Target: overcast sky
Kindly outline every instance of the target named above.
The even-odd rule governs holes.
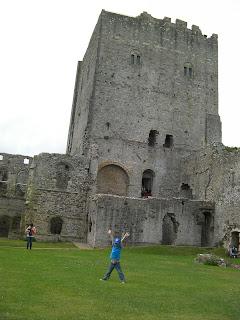
[[[0,21],[1,39],[0,62],[0,104],[1,108],[0,121],[0,153],[9,153],[33,156],[42,152],[57,153],[65,153],[72,102],[77,62],[82,59],[86,50],[92,33],[102,9],[121,14],[135,17],[146,11],[155,18],[162,19],[166,16],[171,18],[173,23],[177,18],[186,21],[190,30],[193,25],[198,25],[204,34],[209,37],[214,33],[218,34],[219,50],[219,112],[222,123],[223,143],[228,146],[235,146],[240,147],[240,130],[239,111],[240,107],[238,98],[240,67],[239,58],[239,26],[240,0],[166,0],[143,0],[99,1],[63,0],[0,0]]]

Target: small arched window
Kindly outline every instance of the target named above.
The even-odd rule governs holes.
[[[187,62],[184,64],[184,76],[187,78],[193,78],[193,67],[191,63]]]
[[[131,51],[130,59],[130,63],[133,65],[140,65],[141,63],[141,52],[139,50],[135,49]]]

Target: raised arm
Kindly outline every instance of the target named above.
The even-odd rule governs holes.
[[[112,242],[112,246],[114,242],[114,237],[113,237],[111,229],[110,231],[109,229],[108,234],[110,235]]]
[[[130,233],[129,232],[125,233],[125,234],[121,240],[121,247],[123,243],[123,241],[126,237],[130,236]]]

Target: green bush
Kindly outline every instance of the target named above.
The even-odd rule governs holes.
[[[216,256],[214,256],[212,255],[211,257],[204,260],[204,265],[219,266],[220,264],[220,258]]]

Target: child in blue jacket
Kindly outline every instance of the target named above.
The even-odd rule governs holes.
[[[124,237],[120,240],[119,238],[114,239],[111,229],[110,231],[109,229],[108,234],[110,235],[112,242],[112,251],[110,256],[111,260],[111,262],[107,272],[104,278],[99,280],[102,280],[100,281],[108,280],[114,268],[117,270],[119,277],[123,284],[126,283],[124,275],[121,269],[120,262],[120,255],[122,247],[123,240],[127,237],[131,235],[130,234],[129,232],[125,233]]]

